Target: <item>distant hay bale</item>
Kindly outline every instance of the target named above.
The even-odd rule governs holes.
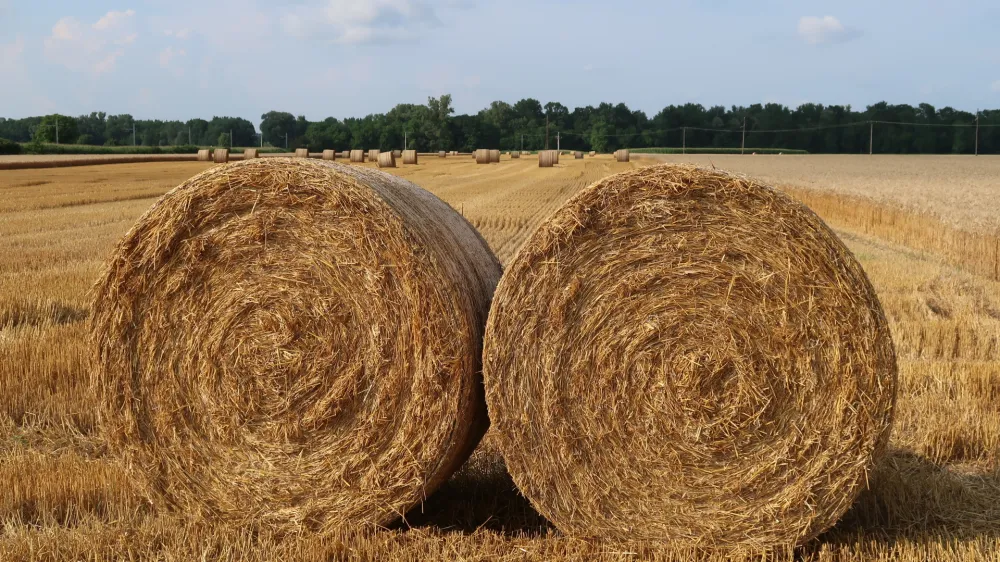
[[[418,155],[416,150],[406,150],[402,152],[403,165],[414,165],[418,164]]]
[[[393,150],[391,151],[394,158],[401,158],[402,156],[402,151],[400,150]]]
[[[441,151],[438,152],[438,157],[441,158],[446,158],[448,154],[446,151],[441,150]]]
[[[308,152],[308,148],[296,148],[294,152],[294,157],[299,158],[308,158],[309,156]]]
[[[268,158],[214,167],[167,193],[134,226],[115,249],[96,288],[92,308],[93,387],[99,394],[101,429],[113,450],[124,456],[142,494],[193,519],[272,527],[293,532],[390,524],[432,492],[462,464],[487,426],[480,376],[481,340],[491,295],[501,269],[484,241],[457,211],[416,185],[378,170],[312,159]]]
[[[558,151],[552,150],[542,150],[544,151],[539,151],[538,156],[539,167],[552,167],[558,163],[559,157]]]
[[[351,151],[349,150],[345,150],[340,152],[340,158],[349,160],[350,159]]]
[[[395,160],[394,151],[389,151],[385,152],[381,152],[378,156],[377,161],[377,166],[380,168],[395,168],[396,166]]]
[[[243,152],[243,160],[247,160],[259,158],[259,150],[255,148],[246,148]]]
[[[748,179],[689,166],[663,165],[616,174],[591,185],[562,206],[535,232],[508,266],[495,295],[484,342],[484,377],[492,428],[513,480],[540,513],[569,535],[664,540],[684,544],[740,550],[803,543],[832,526],[855,500],[887,445],[896,394],[896,362],[889,328],[874,289],[851,252],[813,212],[778,191]]]
[[[617,162],[630,162],[630,151],[627,149],[620,149],[614,152],[614,156]]]
[[[354,149],[356,150],[351,150],[349,156],[350,162],[355,163],[363,163],[365,160],[365,155],[364,151],[359,149]]]
[[[494,149],[489,151],[490,162],[493,163],[499,163],[500,161],[500,151],[496,149]]]
[[[583,159],[584,157],[584,155],[582,151],[574,151],[573,155],[574,157],[574,159]]]
[[[368,152],[367,157],[369,161],[373,163],[377,161],[380,154],[380,151],[377,149],[370,149]]]
[[[209,149],[199,149],[197,155],[197,161],[208,162],[213,160],[213,152]]]
[[[229,152],[230,152],[228,148],[215,148],[213,156],[213,162],[217,164],[223,163],[227,163],[229,159]]]
[[[597,154],[597,152],[595,151],[590,151],[589,155],[592,157],[596,156]]]
[[[520,152],[518,151],[513,151],[510,153],[510,157],[513,159],[519,159],[520,157]]]
[[[473,155],[477,164],[488,164],[491,162],[490,153],[489,149],[477,149]]]
[[[329,149],[325,149],[322,153],[322,160],[335,161],[337,157],[336,151]]]

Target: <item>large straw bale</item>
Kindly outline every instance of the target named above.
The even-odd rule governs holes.
[[[491,162],[490,155],[490,151],[487,149],[478,149],[474,152],[473,156],[475,159],[477,164],[488,164]]]
[[[552,150],[542,150],[544,151],[539,151],[538,156],[539,167],[552,167],[558,163],[559,155],[558,151]]]
[[[206,162],[213,161],[213,154],[212,150],[208,149],[199,149],[197,155],[197,161],[201,161]]]
[[[500,161],[500,151],[497,149],[493,149],[489,151],[490,162],[493,163],[499,163]]]
[[[402,153],[403,164],[408,165],[414,165],[418,164],[418,154],[416,150],[404,150]]]
[[[615,174],[581,191],[541,225],[508,266],[496,292],[484,342],[484,375],[490,418],[511,477],[537,510],[567,535],[664,540],[677,544],[740,550],[804,543],[835,524],[864,488],[888,441],[896,393],[896,359],[887,321],[872,285],[851,252],[813,212],[785,195],[752,180],[690,166],[662,165]]]
[[[377,159],[377,166],[380,168],[394,168],[396,167],[394,151],[389,151],[385,152],[381,152]]]
[[[331,149],[325,149],[322,153],[322,160],[335,161],[337,157],[337,152]]]
[[[620,149],[614,152],[614,156],[617,162],[630,162],[630,151],[627,149]]]
[[[229,152],[230,152],[228,148],[215,148],[213,155],[213,162],[217,164],[223,163],[227,163],[229,159]]]
[[[356,150],[351,150],[349,156],[350,162],[355,163],[363,163],[365,159],[365,155],[364,151],[359,149],[354,149]]]
[[[214,167],[165,194],[134,226],[115,249],[95,289],[91,327],[94,387],[99,396],[100,427],[112,450],[122,453],[140,490],[157,505],[168,506],[195,520],[225,521],[294,531],[389,524],[432,493],[468,457],[487,425],[480,376],[481,342],[490,298],[501,269],[486,243],[459,213],[416,185],[378,170],[311,159],[270,158]]]

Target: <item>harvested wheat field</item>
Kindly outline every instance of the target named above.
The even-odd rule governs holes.
[[[260,529],[208,515],[156,510],[95,429],[97,397],[91,393],[87,321],[92,288],[115,245],[160,196],[213,165],[202,161],[0,171],[0,560],[128,559],[373,560],[682,560],[723,555],[691,551],[689,546],[619,539],[601,541],[573,538],[555,529],[518,491],[500,455],[497,437],[491,429],[462,469],[401,521],[382,529]],[[898,362],[897,398],[888,446],[857,497],[837,524],[796,551],[777,550],[775,558],[813,560],[997,560],[1000,547],[1000,273],[997,263],[998,238],[989,217],[1000,213],[998,175],[1000,159],[948,157],[663,157],[754,174],[815,209],[862,265],[884,310]],[[640,168],[659,161],[633,154],[630,163],[618,163],[610,156],[562,160],[553,168],[539,168],[535,159],[506,159],[485,167],[470,158],[422,159],[419,164],[388,170],[438,195],[477,227],[502,263],[510,267],[518,250],[550,214],[588,186],[616,172]],[[621,449],[621,463],[629,464],[628,449]],[[973,204],[956,194],[974,193]]]

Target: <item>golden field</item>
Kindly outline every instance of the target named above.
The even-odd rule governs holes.
[[[662,161],[690,161],[762,177],[810,205],[837,230],[869,274],[890,320],[900,362],[900,392],[890,452],[865,492],[839,525],[797,555],[806,560],[1000,560],[1000,272],[996,268],[999,159],[986,157],[748,156],[664,156],[620,164],[605,156],[580,160],[563,158],[557,168],[539,169],[533,157],[480,166],[466,157],[421,157],[421,164],[390,170],[434,192],[468,217],[505,263],[548,214],[583,187],[613,172]],[[467,465],[399,527],[371,533],[348,529],[335,536],[280,536],[157,512],[131,489],[120,467],[95,433],[94,402],[86,386],[85,320],[88,313],[88,291],[113,244],[157,197],[211,163],[129,164],[0,172],[0,560],[205,559],[553,560],[689,560],[691,555],[666,545],[605,543],[564,537],[548,525],[516,491],[488,435]]]

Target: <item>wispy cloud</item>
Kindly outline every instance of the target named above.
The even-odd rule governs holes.
[[[49,61],[62,65],[74,71],[87,72],[98,75],[113,72],[118,60],[126,53],[124,47],[135,42],[138,33],[131,31],[131,21],[136,13],[131,9],[124,11],[110,11],[90,26],[86,26],[74,17],[63,17],[53,25],[50,35],[43,40],[44,54]]]
[[[282,17],[281,22],[283,31],[295,37],[315,37],[326,38],[333,42],[343,44],[388,43],[416,40],[428,29],[440,23],[434,5],[418,0],[325,0],[304,5]]]
[[[798,23],[798,35],[806,42],[812,45],[816,45],[847,42],[860,36],[860,31],[846,26],[837,18],[833,16],[827,15],[822,17],[812,16],[802,16]]]

